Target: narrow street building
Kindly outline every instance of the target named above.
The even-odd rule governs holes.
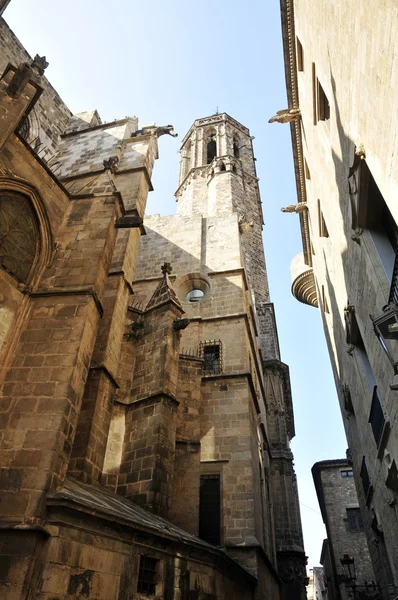
[[[356,492],[351,462],[345,459],[319,461],[313,465],[312,472],[320,508],[328,537],[324,541],[321,554],[321,563],[323,567],[324,582],[328,600],[347,600],[352,592],[350,585],[354,584],[360,598],[378,598],[378,591],[370,558],[364,523]],[[347,570],[344,565],[348,558],[355,567],[355,581],[349,581]]]
[[[394,1],[361,4],[300,0],[282,0],[281,8],[288,104],[288,109],[279,112],[273,120],[283,123],[290,123],[297,189],[297,203],[293,203],[284,210],[298,214],[302,241],[302,252],[292,260],[292,293],[300,302],[319,308],[323,324],[351,455],[358,496],[364,519],[374,571],[384,599],[396,598],[398,582],[398,404],[397,285],[398,211],[397,96],[398,9]]]

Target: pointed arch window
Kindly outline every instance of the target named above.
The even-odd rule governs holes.
[[[215,133],[213,133],[209,135],[207,143],[207,164],[210,164],[217,155],[217,146],[216,137]]]
[[[39,234],[38,225],[34,210],[28,197],[18,192],[4,190],[0,192],[0,267],[21,283],[26,283],[30,274],[37,255],[39,244]]]
[[[236,137],[234,137],[233,142],[233,154],[235,158],[239,158],[240,154],[240,148],[239,139]]]

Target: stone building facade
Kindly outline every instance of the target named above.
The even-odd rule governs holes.
[[[275,121],[290,122],[297,188],[297,203],[284,210],[298,213],[303,245],[302,253],[292,261],[293,295],[301,302],[320,309],[347,437],[351,451],[359,501],[363,512],[374,570],[384,598],[396,598],[398,582],[398,515],[397,511],[398,475],[397,349],[395,319],[397,308],[397,269],[398,209],[396,201],[398,187],[396,141],[398,112],[395,100],[397,89],[397,5],[391,1],[359,5],[301,0],[282,0],[281,7],[288,103],[289,109],[277,115]]]
[[[306,573],[296,482],[289,442],[295,432],[288,368],[280,359],[273,306],[269,298],[261,236],[262,220],[260,199],[249,130],[224,113],[196,121],[183,141],[177,216],[143,218],[154,162],[158,155],[158,138],[164,134],[175,135],[171,126],[140,128],[135,117],[103,124],[96,110],[73,116],[44,76],[46,60],[37,56],[33,61],[0,17],[0,235],[0,492],[0,596],[6,600],[69,600],[77,598],[131,600],[152,597],[172,600],[305,599]],[[0,2],[0,13],[8,2]]]
[[[351,462],[344,459],[320,461],[311,468],[323,520],[326,528],[327,538],[323,544],[321,558],[324,575],[324,582],[329,600],[348,600],[351,589],[346,586],[347,580],[341,560],[346,555],[355,560],[356,580],[356,591],[364,598],[378,598],[378,590],[374,584],[375,578],[370,557],[364,523],[356,491]]]

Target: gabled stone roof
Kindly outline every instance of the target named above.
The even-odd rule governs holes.
[[[173,288],[169,278],[169,272],[171,272],[171,267],[166,263],[162,268],[163,276],[162,280],[160,281],[148,303],[145,310],[151,309],[155,307],[159,306],[171,301],[180,308],[183,313],[184,311],[181,304]]]
[[[198,550],[209,554],[208,562],[213,564],[218,561],[237,575],[246,579],[253,585],[257,581],[254,577],[219,548],[215,547],[174,525],[165,519],[155,515],[138,506],[128,499],[113,492],[103,487],[84,484],[72,478],[66,478],[63,485],[47,498],[47,505],[59,507],[65,506],[118,524],[133,530],[137,530],[189,546]]]

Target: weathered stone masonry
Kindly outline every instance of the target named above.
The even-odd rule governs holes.
[[[166,133],[175,135],[171,126],[139,128],[136,117],[103,124],[96,110],[73,116],[44,77],[45,58],[30,58],[4,22],[0,19],[0,171],[0,369],[0,595],[7,600],[69,600],[73,597],[126,600],[147,596],[186,600],[207,599],[304,598],[305,564],[297,497],[291,494],[294,475],[288,441],[294,434],[288,368],[281,363],[261,241],[262,213],[249,131],[226,114],[196,121],[183,142],[180,184],[177,193],[179,208],[177,216],[144,218],[154,161],[158,155],[158,137]],[[200,301],[190,301],[193,292]]]

